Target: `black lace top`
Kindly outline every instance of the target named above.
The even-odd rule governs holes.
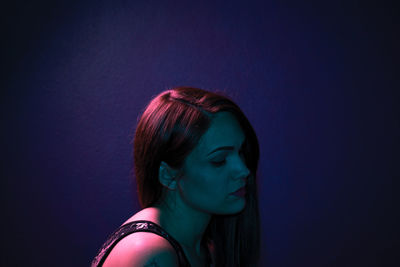
[[[189,261],[187,259],[180,244],[162,228],[158,225],[150,221],[138,220],[139,221],[134,221],[121,226],[113,232],[102,246],[99,251],[97,255],[93,260],[90,267],[95,267],[102,266],[105,260],[113,248],[121,239],[130,234],[136,232],[151,232],[161,236],[168,240],[171,244],[175,250],[177,254],[179,263],[179,267],[190,267]],[[208,254],[208,263],[210,267],[211,261],[210,253]]]

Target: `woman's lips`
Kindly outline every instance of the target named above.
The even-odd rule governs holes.
[[[232,193],[231,194],[236,196],[239,197],[244,197],[246,194],[246,188],[245,186]]]

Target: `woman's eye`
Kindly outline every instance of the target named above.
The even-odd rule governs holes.
[[[216,166],[223,166],[221,165],[225,164],[226,160],[225,159],[221,161],[212,161],[212,164]]]

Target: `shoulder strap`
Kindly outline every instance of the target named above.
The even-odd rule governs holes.
[[[125,224],[121,226],[111,234],[107,240],[102,246],[99,251],[97,255],[91,263],[91,267],[95,267],[102,266],[105,260],[111,251],[114,246],[123,238],[132,233],[137,232],[151,232],[161,236],[168,240],[175,250],[177,254],[179,262],[180,267],[191,267],[184,253],[182,248],[179,243],[162,228],[158,225],[150,221],[138,220]]]

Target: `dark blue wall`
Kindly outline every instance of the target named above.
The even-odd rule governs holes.
[[[109,234],[139,208],[130,175],[132,166],[132,137],[138,116],[151,97],[167,88],[183,85],[223,90],[239,103],[254,126],[259,138],[261,149],[259,187],[263,229],[262,266],[387,266],[395,260],[399,242],[397,227],[394,182],[399,176],[399,150],[400,122],[396,110],[398,103],[399,57],[398,12],[393,5],[360,1],[321,1],[317,2],[287,1],[276,3],[217,1],[90,1],[20,2],[3,8],[1,103],[1,146],[2,154],[1,193],[4,231],[1,264],[5,266],[87,266]]]

